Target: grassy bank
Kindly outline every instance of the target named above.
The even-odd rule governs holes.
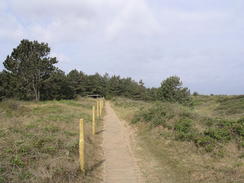
[[[101,179],[99,166],[102,161],[100,144],[102,136],[98,135],[94,138],[91,134],[90,124],[91,118],[91,108],[94,103],[94,100],[82,99],[78,101],[68,100],[55,101],[37,102],[23,102],[10,100],[0,103],[0,179],[0,183],[11,182],[66,182],[99,182]],[[86,141],[87,174],[85,175],[80,172],[79,165],[79,118],[85,119]]]
[[[117,99],[113,101],[114,106],[120,117],[130,122],[137,128],[140,146],[150,154],[155,157],[157,162],[162,165],[160,169],[158,165],[153,171],[158,180],[167,178],[171,182],[211,182],[232,183],[244,182],[244,145],[243,141],[244,129],[244,108],[242,107],[244,101],[242,96],[197,96],[193,98],[193,106],[188,107],[177,104],[173,104],[160,102],[154,103],[149,103],[138,101],[134,101],[126,99]],[[145,163],[142,167],[147,167]]]

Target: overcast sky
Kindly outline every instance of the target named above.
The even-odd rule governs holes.
[[[58,67],[67,72],[75,68],[89,74],[97,72],[120,75],[124,77],[130,76],[136,80],[142,79],[147,87],[158,87],[163,79],[172,75],[180,76],[184,84],[194,91],[204,94],[244,94],[244,0],[0,0],[0,61],[3,62],[6,57],[19,43],[21,39],[37,40],[41,42],[48,42],[52,50],[52,55],[57,57],[59,61]],[[2,63],[0,69],[4,69]]]

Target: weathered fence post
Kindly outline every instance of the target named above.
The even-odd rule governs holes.
[[[99,117],[99,100],[97,100],[97,112],[96,110],[97,114],[97,120]]]
[[[102,115],[102,100],[99,100],[100,108],[100,118]]]
[[[93,106],[92,109],[92,134],[95,135],[96,131],[96,127],[95,114],[95,106]]]
[[[84,132],[84,120],[82,119],[80,119],[80,132],[79,147],[80,163],[80,165],[81,171],[85,172],[85,147]]]

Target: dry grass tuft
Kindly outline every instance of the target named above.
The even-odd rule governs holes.
[[[0,103],[0,179],[0,183],[11,182],[31,182],[35,183],[48,182],[66,183],[71,182],[97,182],[101,181],[101,166],[97,166],[102,160],[102,151],[100,145],[102,140],[100,135],[93,137],[91,134],[90,120],[91,122],[91,108],[95,101],[88,99],[83,99],[76,101],[68,100],[37,102],[24,102],[11,100]],[[85,127],[86,131],[86,148],[87,171],[86,175],[82,174],[79,167],[79,154],[78,150],[79,134],[79,121],[80,117],[84,119],[86,123]]]

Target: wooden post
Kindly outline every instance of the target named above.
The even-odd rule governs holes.
[[[95,114],[95,106],[93,106],[92,109],[92,134],[95,135],[96,131],[96,127]]]
[[[99,100],[100,108],[100,118],[102,115],[102,100]]]
[[[97,114],[97,120],[99,117],[99,100],[97,100],[97,112],[96,110]]]
[[[105,101],[104,96],[102,102],[103,100],[103,107],[105,107]]]
[[[80,132],[79,147],[80,163],[80,167],[82,172],[85,172],[85,148],[84,133],[84,120],[82,119],[80,119]]]
[[[102,111],[104,107],[104,99],[103,98],[101,99],[102,105]]]

